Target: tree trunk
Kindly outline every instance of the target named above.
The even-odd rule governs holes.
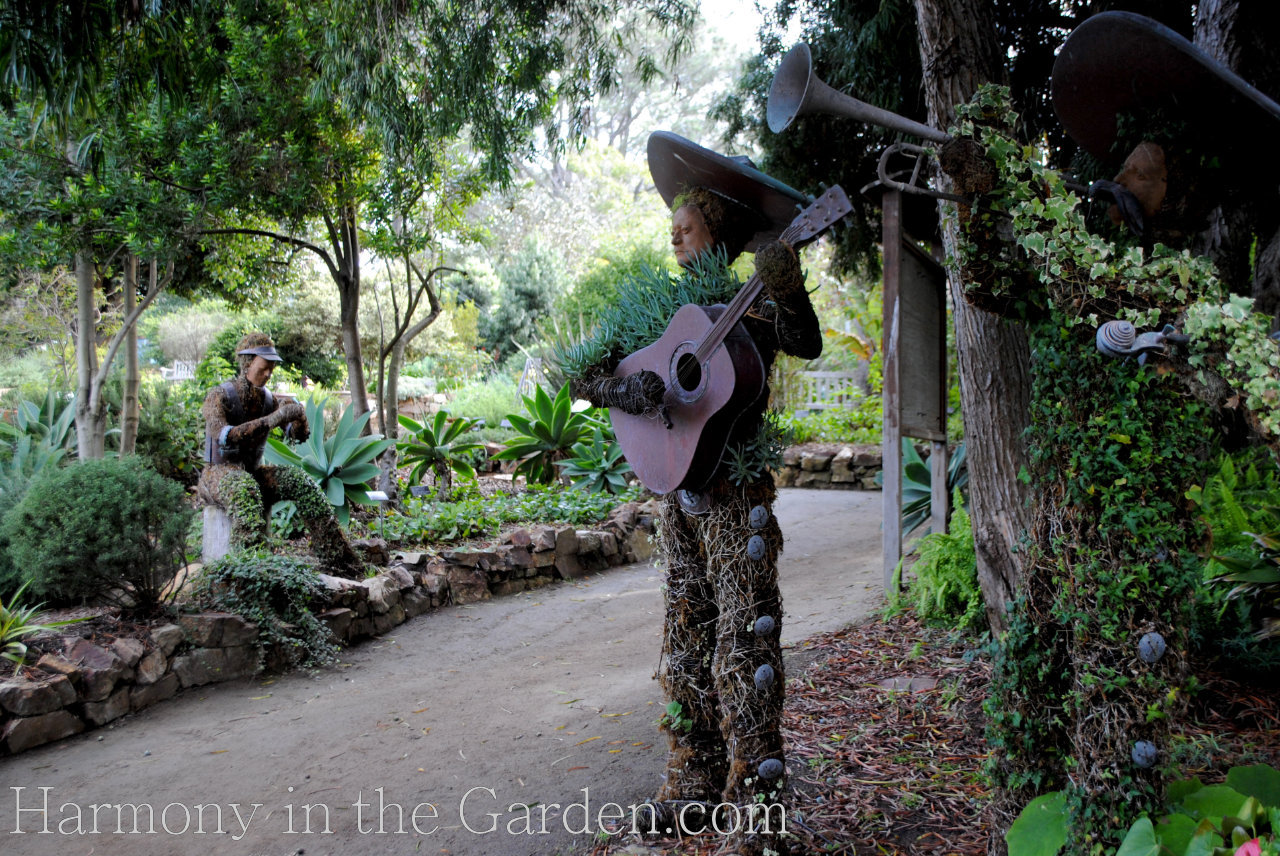
[[[96,330],[96,270],[91,254],[86,250],[80,250],[74,259],[77,294],[77,321],[75,333],[77,368],[76,428],[79,459],[83,461],[103,457],[105,450],[105,409],[102,402],[100,385],[97,381],[98,373]]]
[[[1019,541],[1030,522],[1025,489],[1018,477],[1027,459],[1023,434],[1029,423],[1030,379],[1028,371],[1029,351],[1024,328],[967,304],[958,270],[950,268],[949,284],[958,353],[958,364],[970,479],[970,505],[980,581],[990,627],[997,633],[1006,628],[1006,603],[1012,600],[1024,573]],[[953,118],[955,107],[970,98],[980,84],[1001,79],[1001,69],[990,8],[977,0],[916,0],[925,95],[931,126],[945,129]],[[943,214],[943,237],[948,258],[954,258],[959,222]]]
[[[407,341],[401,337],[392,348],[386,369],[384,388],[380,392],[379,408],[385,420],[383,427],[384,436],[391,439],[398,439],[398,382],[405,355]],[[394,444],[383,453],[379,460],[380,473],[378,479],[378,489],[384,491],[394,501],[397,493],[396,470],[398,459],[398,453]]]
[[[1272,187],[1262,199],[1252,198],[1226,204],[1211,215],[1210,224],[1192,251],[1213,259],[1224,279],[1234,292],[1254,296],[1258,310],[1273,317],[1273,327],[1280,322],[1280,211],[1274,203],[1274,191]],[[1270,4],[1240,0],[1203,0],[1198,4],[1194,30],[1194,44],[1271,98],[1280,97],[1280,64],[1275,61],[1270,17],[1274,11]]]
[[[128,323],[125,333],[125,371],[120,456],[134,455],[140,419],[139,406],[139,369],[137,357],[137,325]],[[129,253],[124,262],[124,279],[123,310],[126,321],[134,314],[137,286],[137,257]],[[154,286],[156,269],[154,259],[151,264],[152,281]]]

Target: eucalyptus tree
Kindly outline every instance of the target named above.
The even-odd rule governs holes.
[[[215,33],[201,43],[198,61],[208,78],[222,81],[215,95],[199,110],[175,118],[164,149],[171,181],[212,204],[219,222],[204,229],[207,236],[248,235],[264,237],[317,256],[339,292],[343,344],[356,412],[367,410],[359,328],[363,249],[376,228],[374,207],[399,193],[400,176],[410,171],[429,187],[442,172],[441,144],[464,140],[470,152],[472,172],[485,182],[505,185],[515,164],[533,153],[538,135],[552,151],[580,131],[591,95],[615,84],[625,60],[649,69],[652,57],[625,57],[625,28],[616,25],[616,12],[632,6],[677,34],[687,25],[691,11],[681,0],[650,0],[638,5],[615,0],[512,0],[491,4],[445,4],[411,0],[298,2],[290,0],[227,3]],[[565,134],[551,121],[556,106],[565,106],[572,116]]]

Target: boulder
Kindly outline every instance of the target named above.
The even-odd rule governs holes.
[[[151,637],[153,641],[166,657],[171,656],[183,639],[183,633],[182,628],[175,624],[168,624],[151,630]]]
[[[130,697],[130,706],[133,711],[140,711],[154,704],[168,699],[175,696],[180,686],[180,680],[175,673],[170,672],[149,686],[135,686],[132,690]]]
[[[579,550],[579,543],[576,530],[571,527],[563,527],[557,529],[555,533],[555,551],[557,555],[567,555],[576,554]]]
[[[809,472],[820,472],[828,469],[834,456],[828,453],[823,453],[803,452],[800,458],[800,467],[802,471]]]
[[[447,576],[452,603],[460,605],[472,603],[490,598],[487,576],[483,570],[475,567],[456,566],[450,568]]]
[[[518,547],[531,547],[533,542],[533,536],[527,529],[517,529],[504,538],[502,542]]]
[[[580,530],[576,532],[578,543],[578,553],[582,554],[599,552],[601,549],[601,538],[600,533],[590,531]]]
[[[87,639],[78,638],[68,641],[65,651],[66,658],[80,668],[80,696],[83,701],[98,702],[107,699],[120,679],[131,672],[120,659],[112,651],[99,647]]]
[[[223,612],[212,612],[199,614],[181,616],[178,622],[183,631],[185,638],[197,647],[206,648],[233,647],[252,643],[257,637],[257,626],[247,622],[239,615]]]
[[[635,528],[626,539],[626,551],[629,557],[629,561],[640,562],[648,561],[652,558],[655,548],[653,536],[647,531],[641,528]]]
[[[131,687],[125,686],[115,691],[107,700],[100,702],[88,702],[84,704],[84,719],[93,726],[100,726],[119,718],[130,711],[130,705]]]
[[[0,708],[17,716],[36,716],[60,709],[76,701],[76,692],[70,680],[64,675],[59,674],[40,680],[33,681],[20,676],[0,682]]]
[[[533,537],[532,549],[536,552],[552,551],[557,548],[557,530],[554,526],[543,525],[535,528],[532,533]]]
[[[381,567],[385,567],[390,564],[391,556],[386,541],[381,538],[370,538],[353,541],[351,545],[355,552],[371,564]]]
[[[402,592],[413,588],[416,584],[414,576],[410,571],[403,567],[397,566],[393,566],[382,572],[389,582]]]
[[[380,575],[360,581],[367,591],[367,596],[370,612],[375,615],[381,615],[385,614],[395,605],[399,603],[401,597],[399,588],[385,576]]]
[[[832,480],[832,473],[829,471],[802,471],[796,479],[795,487],[821,487],[830,484]]]
[[[355,618],[355,613],[350,609],[342,607],[337,607],[329,609],[317,614],[317,618],[326,624],[332,634],[336,639],[343,640],[347,639],[350,629]]]
[[[36,667],[44,671],[62,675],[74,681],[78,680],[80,673],[79,667],[59,654],[43,654],[37,662]]]
[[[250,676],[256,673],[258,665],[257,651],[251,645],[227,648],[200,648],[178,657],[174,660],[172,671],[178,678],[184,688]]]
[[[117,638],[111,645],[111,649],[125,664],[130,669],[135,668],[146,652],[146,646],[139,640],[131,638]]]
[[[554,566],[556,571],[557,576],[563,579],[575,579],[584,576],[586,572],[577,554],[569,554],[565,555],[557,555]]]
[[[0,740],[10,753],[16,753],[79,733],[86,727],[81,720],[66,710],[58,710],[37,716],[16,718],[6,723],[0,734]]]
[[[433,601],[429,594],[416,587],[402,593],[401,603],[408,618],[414,618],[430,610]]]
[[[154,684],[164,675],[168,665],[166,657],[161,650],[157,648],[146,654],[139,662],[135,670],[135,683],[142,686]]]

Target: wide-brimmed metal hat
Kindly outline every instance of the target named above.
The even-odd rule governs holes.
[[[1202,139],[1210,137],[1225,154],[1231,151],[1259,151],[1259,143],[1280,131],[1280,106],[1173,30],[1149,18],[1129,12],[1113,11],[1091,16],[1071,33],[1055,61],[1050,86],[1055,110],[1065,130],[1086,152],[1106,160],[1117,137],[1117,115],[1164,106],[1185,119],[1194,133]]]
[[[797,206],[803,206],[812,201],[809,197],[760,171],[746,158],[731,158],[708,149],[674,133],[659,131],[650,135],[647,148],[648,165],[658,191],[668,206],[681,194],[697,187],[702,187],[761,214],[768,225],[757,231],[747,243],[745,249],[750,252],[778,238],[799,212]]]
[[[264,345],[243,349],[236,351],[237,355],[246,356],[260,356],[269,361],[276,362],[281,362],[282,358],[277,352],[273,345]]]

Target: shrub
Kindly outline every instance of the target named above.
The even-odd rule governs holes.
[[[308,439],[294,448],[275,438],[268,438],[264,459],[269,464],[298,466],[318,483],[340,521],[345,525],[349,524],[351,506],[369,504],[365,483],[379,473],[374,462],[394,441],[377,434],[363,435],[363,430],[372,415],[367,412],[356,417],[351,405],[344,410],[334,433],[326,439],[318,428],[325,423],[324,406],[319,399],[311,399],[306,404],[306,414],[311,433]]]
[[[310,609],[311,603],[321,601],[326,595],[325,586],[310,566],[300,560],[263,551],[234,551],[206,567],[194,591],[197,601],[208,607],[233,612],[256,624],[259,631],[260,667],[268,651],[280,656],[287,667],[300,666],[319,667],[336,663],[338,649],[328,628]]]
[[[957,489],[954,493],[954,509],[946,533],[932,533],[923,538],[918,545],[919,559],[912,568],[916,578],[911,587],[917,614],[924,620],[952,627],[980,631],[986,626],[983,596],[978,583],[975,547],[970,518],[964,507],[962,494]]]
[[[447,411],[440,410],[425,425],[401,413],[398,418],[400,424],[405,430],[404,438],[397,444],[403,466],[413,466],[408,479],[410,483],[417,482],[429,471],[434,473],[437,489],[446,493],[451,489],[453,472],[457,472],[465,478],[476,478],[472,459],[473,453],[482,448],[469,434],[473,423],[465,417],[451,418]]]
[[[594,429],[604,423],[591,412],[573,412],[569,385],[565,383],[553,400],[540,385],[533,397],[523,396],[529,416],[509,414],[508,418],[519,433],[494,458],[498,460],[513,460],[518,462],[514,471],[515,475],[524,475],[529,482],[550,483],[558,476],[553,462],[567,457],[574,444],[585,438]]]
[[[487,428],[497,428],[512,410],[520,409],[521,405],[516,381],[500,375],[496,375],[483,382],[472,383],[462,387],[452,394],[449,405],[450,412],[477,421],[482,420]]]
[[[98,599],[143,611],[157,607],[163,589],[184,562],[185,538],[194,513],[186,506],[183,487],[155,473],[136,458],[92,460],[63,469],[46,470],[31,486],[21,501],[5,516],[2,529],[11,542],[10,554],[15,564],[29,573],[36,595],[65,602],[75,598]]]

